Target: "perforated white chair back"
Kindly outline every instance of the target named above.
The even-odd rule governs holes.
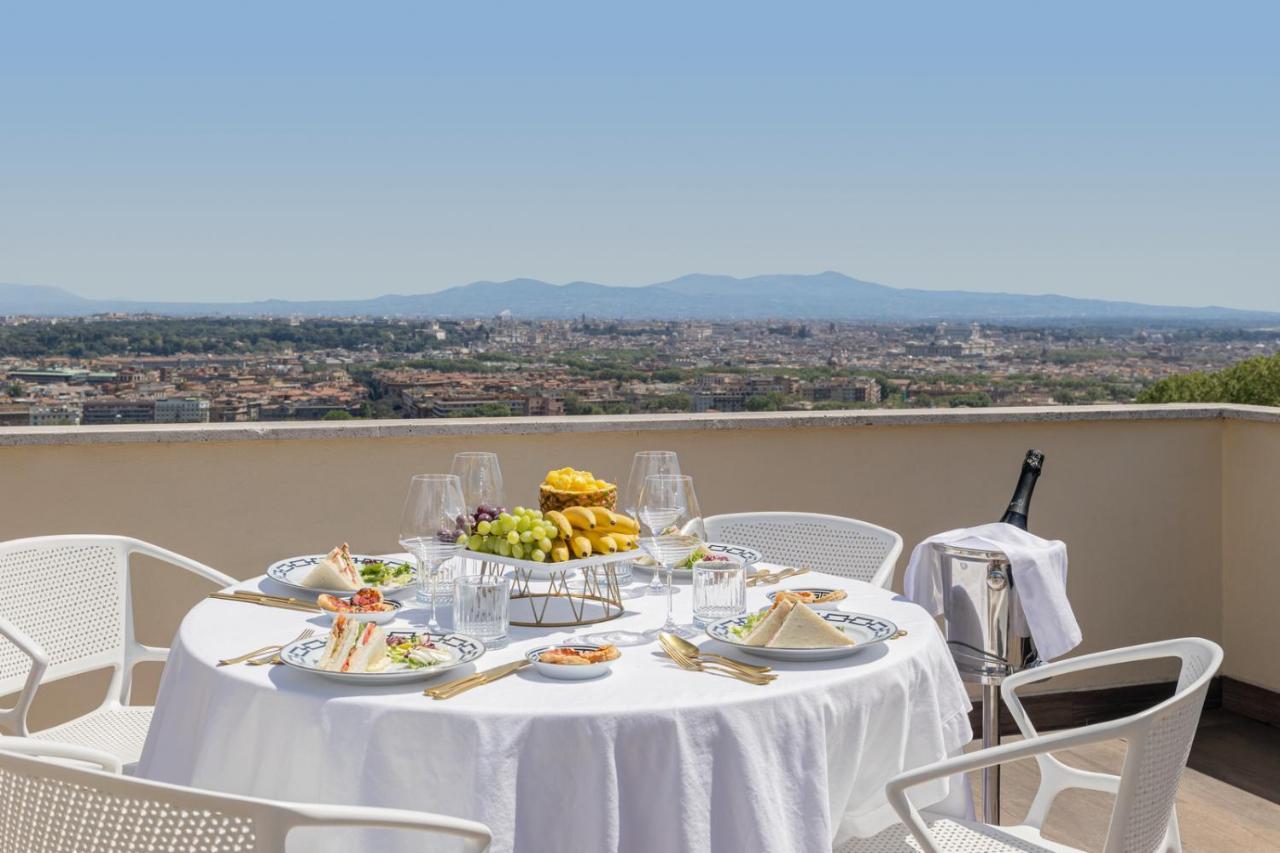
[[[123,540],[113,537],[42,537],[0,543],[0,617],[15,625],[44,650],[49,659],[45,680],[50,681],[109,666],[123,668],[126,647],[128,586],[128,557]],[[0,693],[7,694],[21,689],[30,666],[30,658],[13,644],[0,644]]]
[[[1174,808],[1180,779],[1192,746],[1210,681],[1222,661],[1222,650],[1214,644],[1201,639],[1184,639],[1137,648],[1149,650],[1136,660],[1170,657],[1181,658],[1181,669],[1175,694],[1171,699],[1133,717],[1126,739],[1128,746],[1116,803],[1105,849],[1106,853],[1152,853],[1163,849]]]
[[[201,853],[275,853],[285,850],[286,836],[294,829],[308,827],[366,827],[424,831],[461,838],[468,853],[482,853],[490,847],[491,833],[482,823],[403,810],[288,803],[228,795],[114,775],[119,766],[113,757],[87,749],[20,738],[0,738],[0,851],[11,853],[141,853],[145,851],[189,851]]]
[[[705,519],[708,540],[751,547],[761,552],[767,562],[810,568],[815,571],[865,581],[886,589],[890,587],[895,566],[903,547],[902,537],[893,531],[856,519],[824,514],[785,512],[752,512],[712,516]]]

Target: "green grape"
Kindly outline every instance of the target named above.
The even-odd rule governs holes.
[[[530,530],[525,530],[519,534],[520,542],[527,544],[533,542],[535,538],[533,532]]]
[[[544,562],[547,556],[545,550],[538,548],[540,549],[534,549],[531,554],[531,559],[537,562]]]
[[[516,530],[522,532],[529,531],[532,525],[530,520],[526,517],[522,517],[517,521]]]
[[[468,539],[467,546],[470,550],[477,551],[481,551],[485,541],[485,539],[481,534],[474,534]]]
[[[466,533],[459,533],[455,544],[464,545],[464,547],[468,540],[468,537]]]
[[[501,556],[511,556],[511,545],[505,540],[499,540],[496,544],[496,553]]]
[[[544,516],[543,511],[535,509],[530,511],[531,515],[536,519],[541,520]]]
[[[509,544],[514,545],[520,543],[520,534],[513,530],[506,534],[506,540]]]
[[[537,541],[538,548],[545,552],[550,552],[553,546],[552,540],[544,536]]]
[[[482,535],[486,535],[490,532],[491,526],[491,522],[482,520],[476,524],[476,532]]]
[[[514,517],[511,514],[504,512],[499,514],[498,520],[504,523]]]
[[[516,506],[513,511],[513,515],[517,516],[521,516],[526,513],[526,509],[522,506]]]
[[[517,543],[510,545],[510,556],[511,556],[517,559],[522,559],[524,555],[524,550],[522,544]]]
[[[500,521],[500,531],[502,534],[506,534],[516,529],[516,523],[515,519],[509,517]]]

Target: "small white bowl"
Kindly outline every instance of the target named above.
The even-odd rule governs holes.
[[[335,611],[321,610],[329,616],[331,623],[338,613],[342,612],[349,619],[356,621],[384,625],[394,621],[398,616],[403,606],[401,602],[385,598],[383,603],[392,605],[391,609],[373,612]]]
[[[546,677],[562,680],[587,680],[602,676],[610,672],[613,661],[585,664],[559,664],[542,662],[539,655],[553,649],[572,649],[584,652],[598,650],[600,645],[585,643],[561,643],[536,648],[526,653],[526,658],[531,661],[538,672]]]
[[[815,610],[827,610],[834,611],[839,609],[838,605],[847,599],[847,597],[837,600],[807,605]],[[838,591],[830,588],[809,588],[797,588],[785,590],[785,591],[798,593],[803,592],[809,592],[818,597]],[[775,600],[776,596],[781,590],[767,592],[767,597],[771,605]]]

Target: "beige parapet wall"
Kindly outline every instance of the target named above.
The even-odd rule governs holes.
[[[655,416],[132,427],[0,429],[0,539],[56,533],[122,533],[192,556],[236,577],[254,576],[281,556],[320,551],[344,540],[360,551],[395,551],[399,507],[411,473],[445,471],[457,450],[493,450],[500,455],[510,503],[532,502],[546,470],[571,464],[611,479],[624,478],[634,450],[676,449],[696,482],[705,513],[772,509],[823,512],[859,517],[901,532],[908,550],[929,533],[999,518],[1027,447],[1044,450],[1048,462],[1030,514],[1033,532],[1067,541],[1071,558],[1070,591],[1089,651],[1178,636],[1199,635],[1225,643],[1226,675],[1280,691],[1280,410],[1212,405],[681,416]],[[177,573],[142,564],[136,575],[141,640],[166,646],[181,618],[205,588]],[[77,710],[97,684],[77,683],[43,690],[33,720],[42,724]],[[1166,670],[1116,671],[1107,682],[1059,683],[1055,690],[1168,678]],[[149,702],[157,673],[141,677],[136,699]],[[894,582],[900,588],[905,552]]]

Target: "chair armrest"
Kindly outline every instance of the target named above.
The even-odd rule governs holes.
[[[122,763],[118,757],[109,753],[83,746],[54,741],[45,741],[22,737],[0,737],[0,750],[33,757],[80,762],[93,765],[109,773],[118,775],[122,773]]]
[[[0,726],[24,737],[28,732],[26,720],[27,713],[51,659],[43,648],[25,633],[6,619],[0,616],[0,633],[31,659],[31,668],[28,673],[27,678],[13,708],[0,711]]]
[[[1072,730],[1028,738],[1019,742],[1001,745],[946,759],[896,776],[886,784],[886,795],[891,805],[926,853],[944,853],[932,837],[919,812],[906,796],[908,789],[927,782],[1000,764],[1043,755],[1055,751],[1093,743],[1108,741],[1123,737],[1130,727],[1126,721],[1120,720],[1100,723]]]
[[[129,545],[130,553],[137,553],[152,557],[180,568],[197,575],[223,588],[231,586],[238,582],[235,579],[204,564],[180,554],[140,540],[130,540]]]
[[[469,853],[485,853],[490,847],[492,836],[490,829],[482,823],[453,817],[401,809],[301,804],[290,803],[287,808],[302,819],[297,827],[340,826],[377,827],[382,828],[416,830],[452,836],[463,840]]]

